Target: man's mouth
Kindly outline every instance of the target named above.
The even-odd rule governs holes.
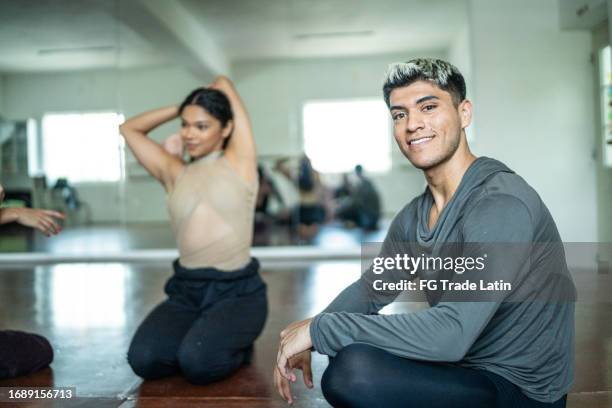
[[[433,139],[434,136],[427,136],[425,137],[421,137],[413,139],[408,142],[408,145],[412,146],[421,144],[426,143],[432,139]]]

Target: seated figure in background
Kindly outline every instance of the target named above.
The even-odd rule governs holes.
[[[53,350],[47,339],[39,335],[19,331],[5,330],[0,330],[0,380],[34,373],[48,366],[53,360]],[[41,209],[21,208],[0,208],[0,224],[15,222],[27,227],[36,228],[47,236],[56,235],[62,230],[56,219],[63,219],[64,215],[55,211]],[[0,203],[4,197],[4,189],[0,184]]]
[[[342,221],[354,223],[357,226],[366,230],[376,230],[381,213],[381,203],[379,195],[372,182],[364,175],[362,165],[356,165],[355,172],[357,182],[349,188],[345,186],[341,190],[342,193],[346,192],[345,196],[340,198],[338,207],[335,214],[336,218]],[[347,185],[345,180],[344,185]]]

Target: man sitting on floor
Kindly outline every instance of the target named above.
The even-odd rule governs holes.
[[[391,66],[382,90],[394,123],[394,136],[401,151],[415,167],[423,171],[427,184],[426,190],[401,210],[393,221],[380,252],[388,258],[401,255],[403,242],[410,255],[435,254],[445,245],[452,243],[462,251],[477,248],[472,254],[486,258],[486,270],[477,273],[452,270],[448,281],[502,277],[514,290],[487,293],[476,290],[462,299],[449,291],[425,290],[430,308],[411,313],[377,315],[378,311],[397,297],[400,291],[380,289],[381,281],[397,283],[403,278],[409,282],[418,277],[420,282],[439,279],[449,274],[438,270],[404,274],[394,269],[383,273],[370,267],[358,280],[347,288],[318,316],[289,325],[282,333],[274,375],[276,387],[283,398],[292,403],[289,381],[297,381],[293,369],[303,369],[306,386],[312,387],[310,368],[310,348],[331,357],[322,379],[322,391],[329,403],[336,407],[461,407],[480,408],[503,407],[563,407],[574,376],[574,285],[568,271],[558,230],[548,210],[536,192],[520,177],[499,161],[484,157],[476,158],[469,149],[465,132],[471,121],[473,105],[467,100],[464,80],[457,68],[447,62],[433,59],[416,59]]]

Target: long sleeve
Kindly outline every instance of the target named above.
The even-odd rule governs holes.
[[[333,313],[323,313],[315,317],[311,325],[311,335],[314,347],[318,352],[332,356],[347,345],[358,342],[381,348],[399,356],[428,361],[458,361],[465,355],[494,315],[501,300],[485,301],[445,302],[441,302],[428,309],[412,313],[371,316],[346,310]],[[478,250],[489,254],[487,269],[511,282],[528,268],[528,245],[510,246],[502,243],[529,243],[533,235],[532,221],[527,207],[516,198],[505,195],[497,195],[481,200],[467,216],[462,233],[465,242],[475,243]],[[340,307],[345,303],[333,301]]]

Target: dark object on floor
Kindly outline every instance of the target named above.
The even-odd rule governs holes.
[[[12,378],[19,376],[32,374],[48,366],[53,360],[53,349],[47,340],[43,337],[39,335],[18,331],[0,331],[0,379]]]

